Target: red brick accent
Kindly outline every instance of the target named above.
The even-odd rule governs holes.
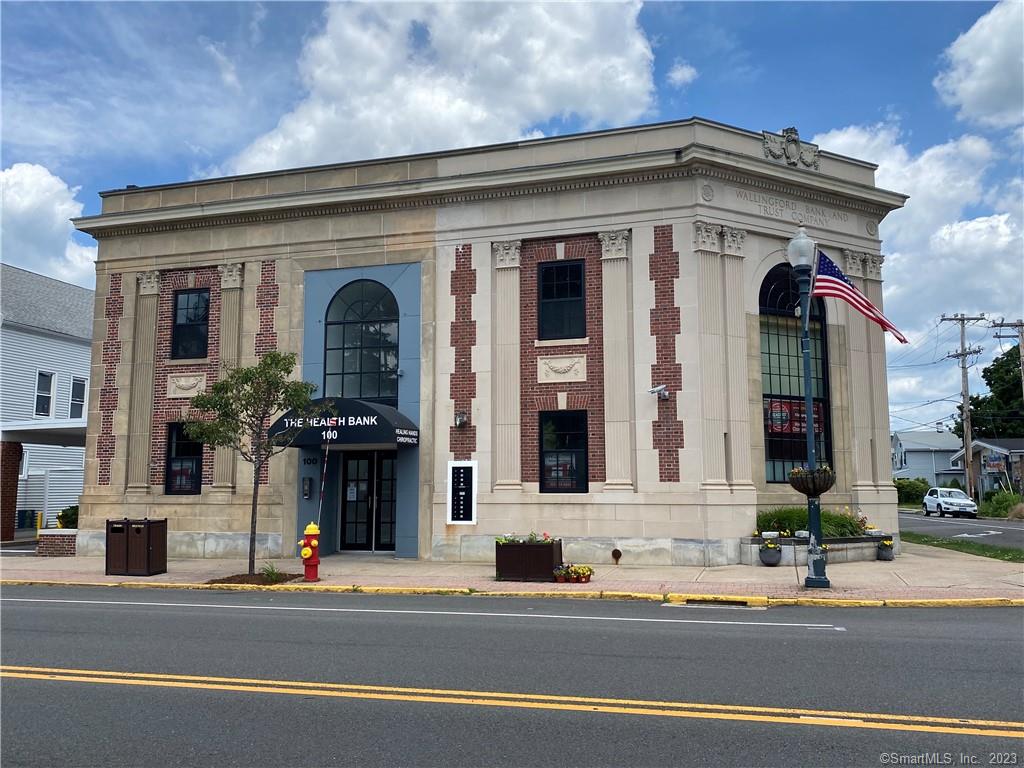
[[[261,279],[256,291],[256,305],[259,312],[259,328],[255,337],[255,356],[261,357],[268,352],[277,349],[277,337],[275,329],[275,311],[279,301],[279,290],[276,280],[276,261],[263,261],[261,265]]]
[[[109,485],[111,480],[111,462],[116,448],[116,439],[113,433],[113,421],[119,400],[116,378],[122,350],[119,334],[119,325],[123,315],[124,299],[122,293],[122,273],[112,273],[109,279],[109,290],[104,306],[104,316],[107,321],[106,336],[102,346],[103,377],[99,395],[100,433],[97,438],[96,454],[97,458],[97,485]]]
[[[182,421],[182,408],[188,406],[189,401],[182,398],[166,398],[168,375],[195,374],[206,374],[207,392],[218,377],[220,360],[219,355],[221,298],[220,275],[215,267],[206,267],[193,270],[161,271],[157,311],[156,344],[154,368],[152,433],[150,451],[150,484],[157,486],[164,486],[167,442],[167,423]],[[209,288],[208,350],[206,360],[202,362],[169,365],[171,352],[175,292],[191,288]],[[203,452],[202,485],[212,485],[214,450],[205,447]],[[190,286],[190,275],[195,278]]]
[[[476,324],[472,317],[473,297],[477,291],[476,272],[472,267],[472,245],[458,245],[455,250],[455,268],[451,276],[451,295],[455,297],[455,314],[450,326],[450,346],[454,348],[455,356],[454,370],[450,378],[450,395],[456,412],[462,411],[471,417],[473,399],[476,395],[476,376],[472,369],[472,350],[476,343]],[[470,460],[476,447],[476,427],[471,422],[462,427],[449,426],[449,444],[455,460]]]
[[[0,443],[0,541],[9,541],[13,539],[16,527],[17,497],[20,465],[23,453],[22,443],[5,441]]]
[[[684,444],[683,423],[677,419],[677,396],[681,388],[681,365],[676,362],[676,338],[681,330],[680,309],[675,305],[674,282],[679,276],[679,255],[673,248],[672,225],[654,226],[654,253],[649,256],[650,279],[655,283],[655,305],[650,314],[650,333],[656,340],[656,363],[651,366],[651,386],[665,384],[670,397],[666,400],[658,399],[658,419],[653,425],[653,444],[659,455],[659,481],[664,482],[678,482],[680,478],[679,450]]]
[[[595,234],[522,241],[520,254],[521,326],[521,456],[522,478],[524,482],[539,482],[539,411],[557,409],[557,392],[567,392],[567,409],[587,410],[588,415],[588,473],[590,482],[602,482],[606,479],[603,384],[602,247]],[[586,329],[590,344],[537,349],[534,345],[537,334],[538,263],[557,260],[556,245],[559,241],[564,243],[564,259],[569,260],[583,259],[585,264]],[[583,355],[587,356],[587,382],[537,383],[537,360],[539,356]]]
[[[76,555],[76,533],[55,533],[51,534],[39,534],[36,555],[42,557],[72,557]]]

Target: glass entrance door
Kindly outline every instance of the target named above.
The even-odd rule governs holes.
[[[395,551],[396,500],[395,483],[396,456],[394,451],[369,451],[365,452],[345,452],[343,458],[340,550]]]

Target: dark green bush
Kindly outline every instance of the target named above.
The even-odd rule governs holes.
[[[757,531],[789,531],[792,535],[796,530],[808,530],[808,517],[807,508],[793,506],[760,511],[757,516]],[[822,533],[824,538],[859,536],[864,534],[865,522],[852,515],[822,510]]]
[[[941,486],[943,487],[963,490],[962,484],[955,478],[954,478]]]
[[[999,491],[988,498],[988,494],[986,494],[986,499],[980,506],[979,512],[982,516],[993,517],[1007,517],[1010,510],[1018,504],[1022,503],[1022,496],[1011,492]]]
[[[922,504],[924,496],[930,488],[928,481],[923,478],[907,479],[909,478],[898,478],[893,481],[898,493],[898,504],[916,506]]]
[[[983,495],[983,500],[982,498],[983,503],[991,501],[994,496],[1001,492],[999,489],[991,489],[993,490],[986,491]]]
[[[56,517],[61,528],[70,529],[77,529],[79,509],[78,505],[73,505],[63,509]]]

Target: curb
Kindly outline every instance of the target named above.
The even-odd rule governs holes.
[[[390,595],[459,595],[479,597],[495,597],[626,600],[661,602],[672,604],[710,604],[752,607],[772,607],[793,606],[859,608],[868,607],[915,608],[1024,607],[1024,598],[990,597],[925,599],[909,598],[877,599],[809,597],[778,597],[759,595],[731,595],[696,593],[656,593],[621,591],[560,591],[484,590],[467,587],[410,587],[318,584],[302,583],[271,585],[146,582],[83,582],[48,580],[0,579],[0,586],[106,587],[136,589],[178,589],[204,591],[350,593]]]

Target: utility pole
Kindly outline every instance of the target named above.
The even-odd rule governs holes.
[[[1017,341],[1020,360],[1020,365],[1022,377],[1022,394],[1024,394],[1024,322],[1020,319],[1013,323],[1006,322],[1001,318],[999,322],[994,322],[989,326],[994,329],[1016,329],[1016,335],[1001,335],[997,332],[994,338],[1001,339],[1012,339]]]
[[[946,357],[950,359],[959,359],[961,368],[962,386],[962,408],[965,476],[967,493],[970,498],[974,499],[974,486],[972,470],[972,458],[971,447],[972,441],[967,358],[982,351],[981,347],[966,348],[966,323],[985,321],[985,315],[967,317],[963,312],[949,317],[942,315],[940,322],[956,322],[960,324],[960,351],[949,353]]]

